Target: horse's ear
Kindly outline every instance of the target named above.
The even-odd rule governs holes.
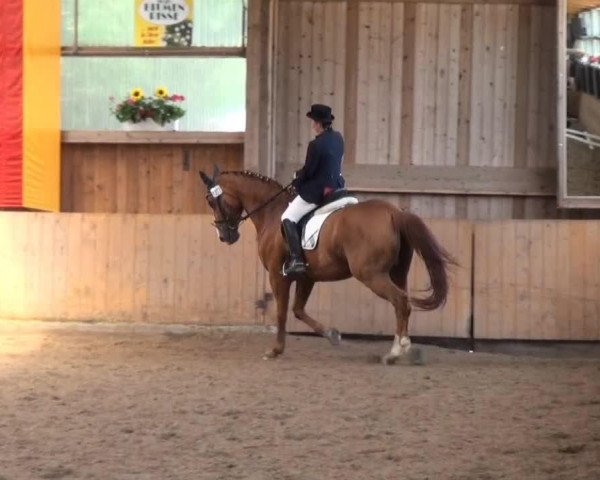
[[[207,187],[210,188],[214,185],[214,183],[212,179],[202,171],[199,171],[199,174],[202,180]]]
[[[216,184],[217,178],[220,174],[220,172],[219,168],[215,163],[213,170],[213,180]]]

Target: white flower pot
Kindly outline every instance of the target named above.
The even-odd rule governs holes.
[[[179,131],[179,120],[174,120],[176,121],[166,123],[162,126],[151,119],[145,119],[140,122],[136,123],[130,122],[124,122],[122,123],[124,131]]]

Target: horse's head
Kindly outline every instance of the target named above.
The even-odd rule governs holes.
[[[240,237],[239,228],[243,208],[240,201],[227,186],[226,182],[222,183],[218,182],[220,173],[218,167],[215,166],[212,178],[202,171],[199,172],[201,178],[207,189],[206,199],[214,214],[214,225],[217,229],[220,240],[230,245],[238,241]]]

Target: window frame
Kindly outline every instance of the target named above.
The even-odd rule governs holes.
[[[247,0],[240,0],[242,8],[242,18],[241,31],[242,45],[231,47],[207,46],[194,46],[181,48],[175,47],[155,47],[151,48],[127,46],[118,47],[116,46],[83,46],[79,45],[79,0],[73,0],[73,45],[61,45],[61,56],[126,56],[130,57],[145,56],[154,56],[158,57],[177,56],[214,57],[246,57],[247,35],[247,17],[248,11]]]
[[[73,14],[74,22],[73,45],[61,45],[61,57],[183,57],[206,58],[244,58],[247,62],[248,18],[248,0],[240,0],[242,7],[242,45],[231,47],[203,46],[156,48],[152,48],[125,46],[121,47],[109,46],[80,46],[78,32],[79,0],[72,0],[74,8]],[[245,130],[238,132],[203,131],[154,132],[151,137],[142,132],[121,132],[117,130],[62,130],[62,143],[188,143],[193,144],[214,143],[217,138],[220,143],[244,143]]]
[[[557,194],[557,202],[559,208],[571,209],[600,209],[600,195],[596,196],[578,196],[568,195],[567,188],[567,143],[566,120],[567,116],[566,97],[567,78],[566,63],[566,43],[567,39],[566,35],[567,19],[567,0],[558,0],[557,17],[558,46],[557,51],[557,74],[558,80],[556,85],[558,89],[557,96],[557,152],[557,181],[558,185]]]

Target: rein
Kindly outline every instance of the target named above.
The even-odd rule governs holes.
[[[236,219],[231,218],[226,214],[221,202],[221,195],[219,195],[215,198],[217,206],[221,214],[224,218],[224,220],[215,220],[214,223],[215,226],[224,224],[226,227],[232,230],[238,230],[239,225],[256,213],[264,208],[274,201],[278,196],[287,191],[293,185],[290,183],[265,202],[253,210],[243,215]],[[207,196],[211,195],[210,192]]]

